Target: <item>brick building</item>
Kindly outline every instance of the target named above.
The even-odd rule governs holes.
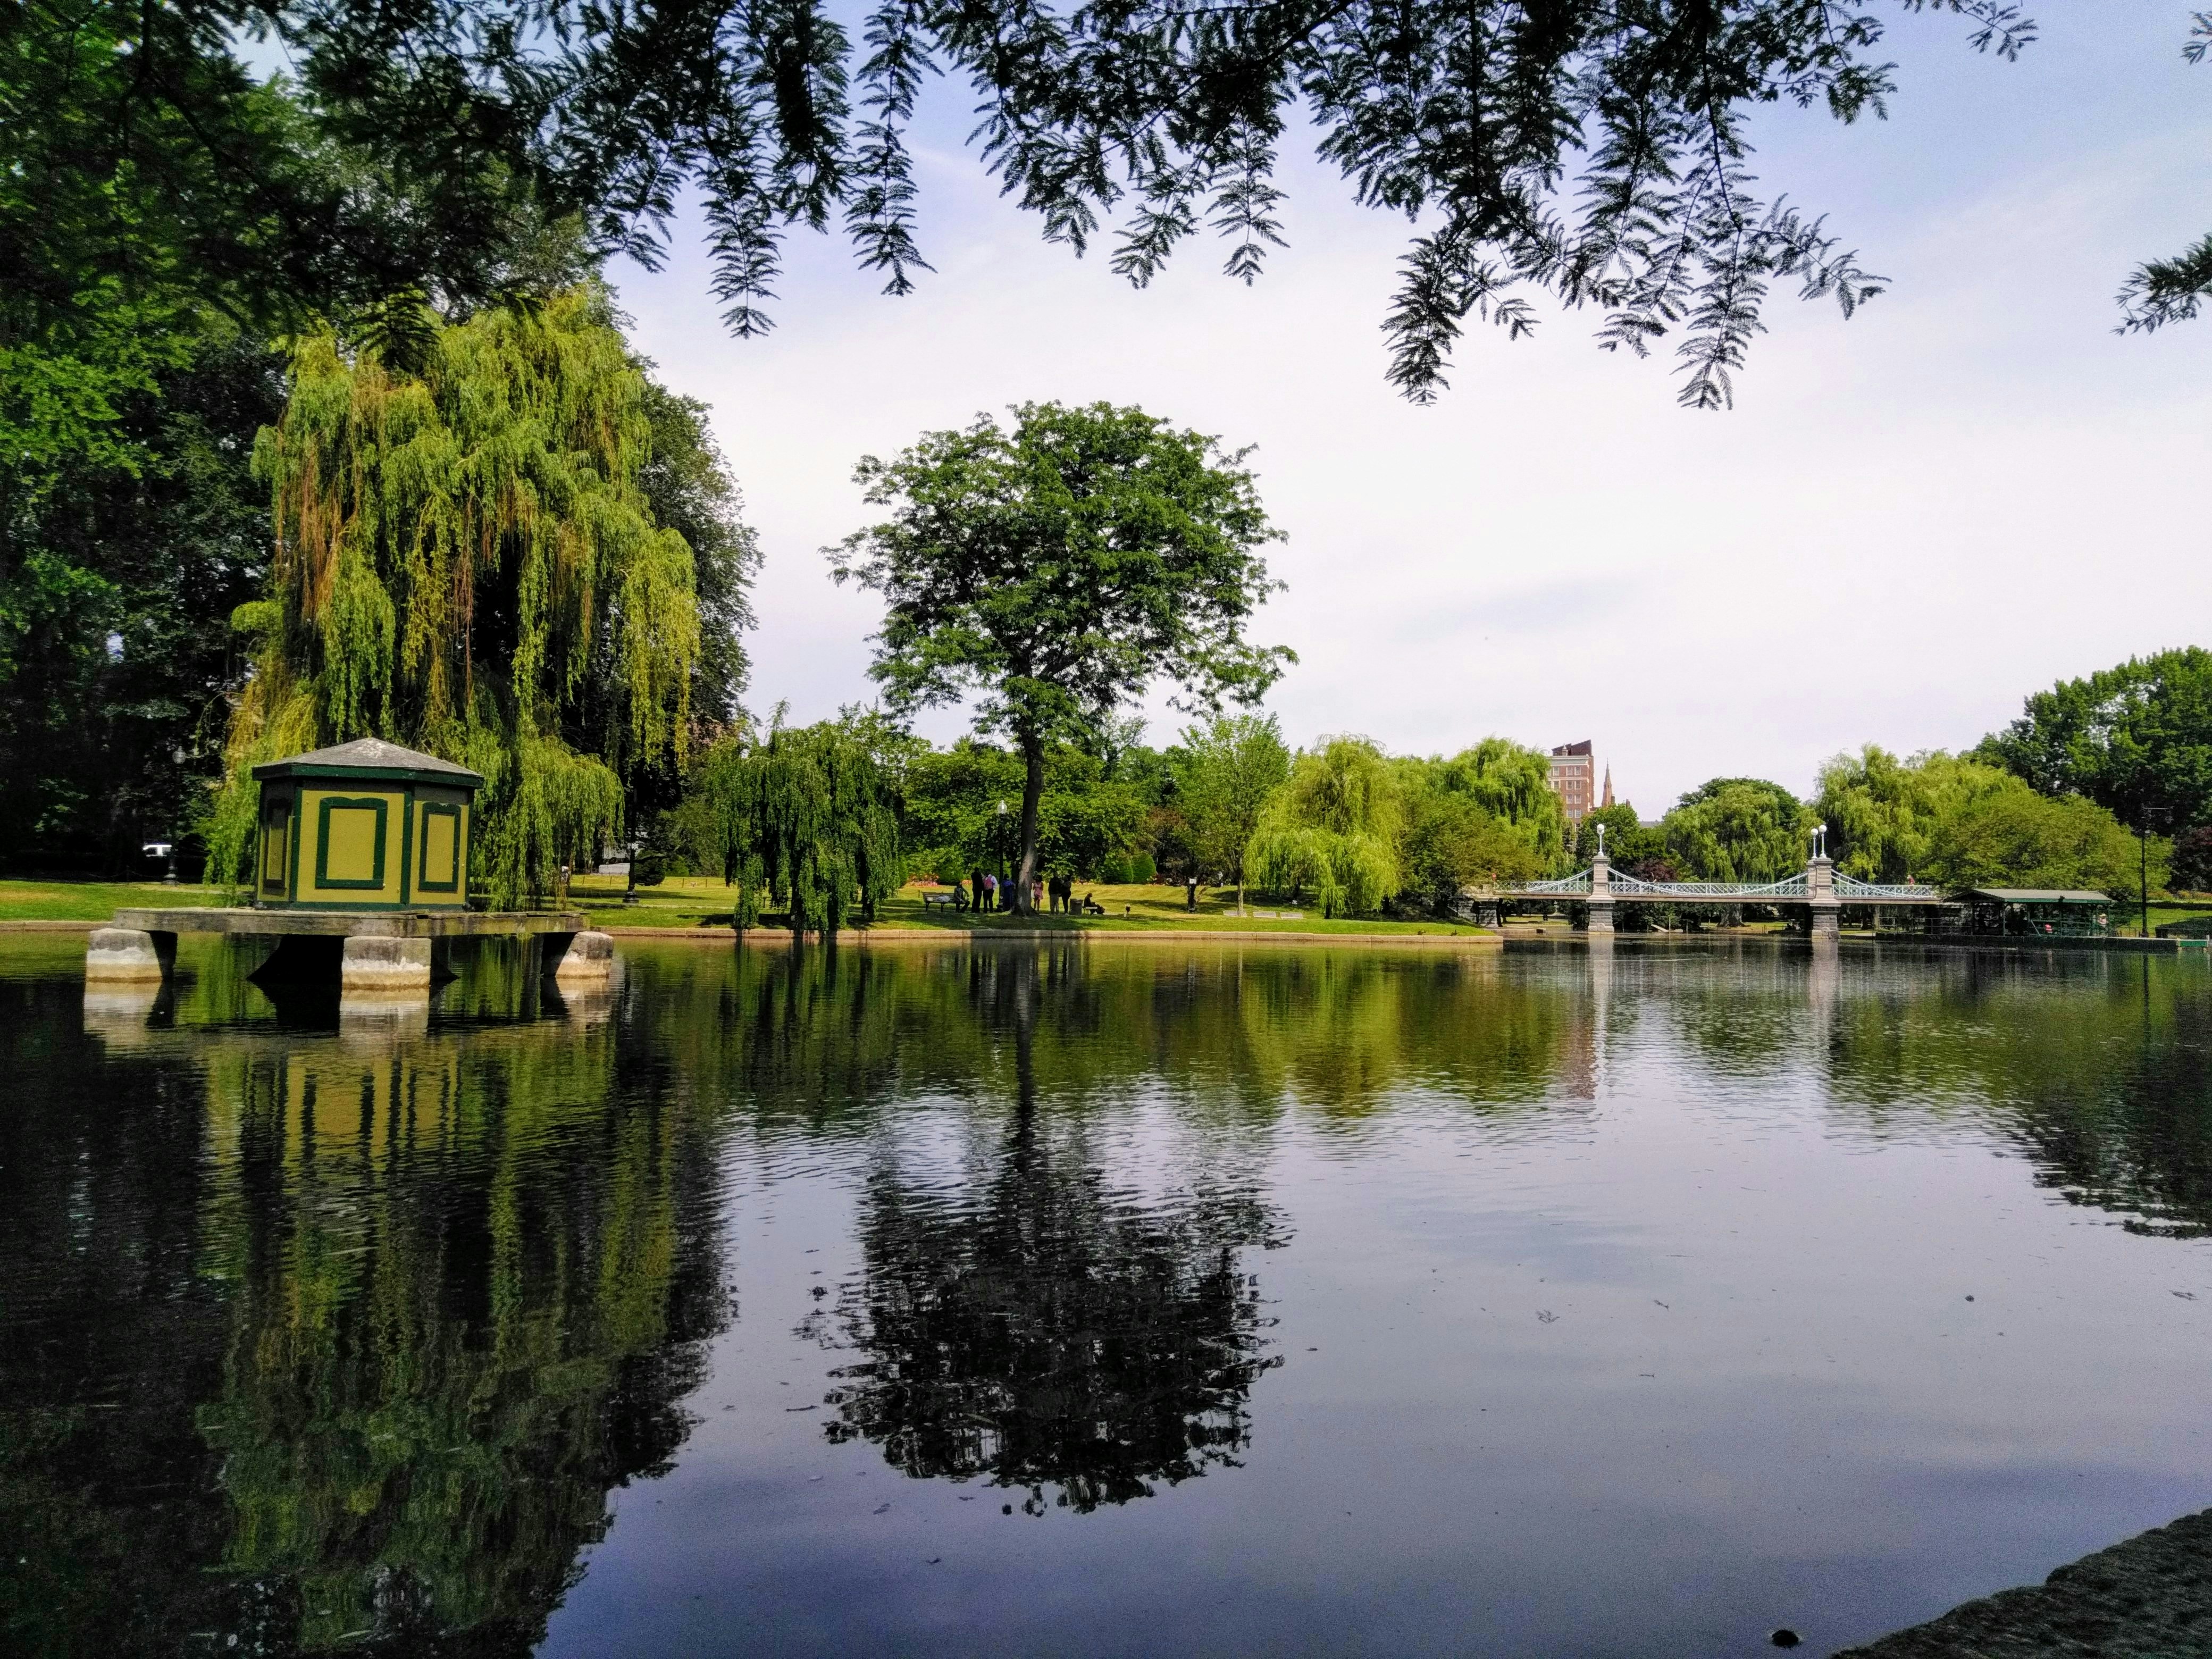
[[[1549,758],[1551,787],[1560,796],[1570,824],[1578,824],[1594,807],[1609,807],[1614,805],[1608,766],[1606,769],[1601,791],[1596,786],[1596,767],[1590,739],[1553,748]]]

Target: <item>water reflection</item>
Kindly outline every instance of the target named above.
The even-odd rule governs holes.
[[[1826,1059],[1832,1097],[1875,1125],[1899,1127],[1930,1116],[1986,1123],[2021,1148],[2037,1168],[2039,1182],[2074,1202],[2114,1214],[2129,1230],[2185,1238],[2212,1235],[2212,963],[2122,956],[2069,957],[2036,964],[1994,955],[1899,962],[1871,970],[1840,1007]]]
[[[87,994],[70,953],[0,955],[0,1062],[23,1086],[0,1101],[0,1649],[33,1654],[529,1651],[606,1529],[617,1488],[665,1468],[690,1444],[712,1339],[732,1326],[739,1204],[804,1179],[836,1188],[851,1255],[804,1326],[832,1414],[775,1420],[877,1471],[993,1489],[1029,1511],[1160,1516],[1168,1488],[1238,1466],[1294,1466],[1310,1451],[1255,1431],[1279,1407],[1275,1299],[1314,1226],[1284,1195],[1285,1152],[1437,1209],[1492,1176],[1479,1227],[1511,1267],[1578,1226],[1626,1279],[1660,1248],[1723,1248],[1640,1203],[1632,1171],[1611,1188],[1577,1188],[1571,1156],[1638,1111],[1662,1160],[1707,1099],[1763,1127],[1803,1120],[1819,1145],[1970,1142],[2025,1161],[2048,1189],[2137,1232],[2212,1235],[2212,997],[2203,964],[2109,957],[2034,961],[1899,950],[1621,941],[1501,957],[1199,946],[752,952],[637,946],[618,985],[556,993],[521,953],[483,952],[428,1001],[341,1012],[272,1004],[239,952],[199,950],[171,988]],[[1450,1282],[1379,1215],[1345,1231],[1393,1296]],[[1574,1311],[1462,1357],[1501,1389],[1511,1366],[1601,1323]],[[1424,1443],[1376,1418],[1375,1468],[1386,1487]],[[1738,1150],[1708,1122],[1672,1180]],[[788,1342],[797,1307],[780,1301],[744,1339]],[[1614,1386],[1656,1391],[1662,1361],[1636,1358]],[[1468,1377],[1437,1371],[1433,1392],[1457,1410]],[[1790,1178],[1860,1191],[1808,1160]],[[1584,1381],[1560,1371],[1553,1388],[1566,1413]]]
[[[884,1156],[868,1178],[859,1225],[865,1270],[832,1314],[809,1322],[808,1334],[866,1355],[833,1372],[831,1442],[866,1439],[908,1476],[971,1479],[1021,1491],[1027,1512],[1125,1503],[1233,1462],[1249,1440],[1249,1395],[1255,1379],[1280,1359],[1266,1354],[1259,1277],[1243,1272],[1239,1252],[1282,1243],[1283,1224],[1249,1182],[1224,1181],[1217,1161],[1194,1188],[1146,1200],[1117,1191],[1086,1141],[1080,1111],[1040,1115],[1036,1028],[1045,997],[1085,985],[1067,967],[1027,952],[979,958],[970,988],[1011,1047],[1015,1083],[1010,1120],[996,1143],[933,1185]],[[1092,1005],[1057,1029],[1089,1025],[1099,1011]]]
[[[229,1026],[159,1029],[250,1006],[219,951],[173,997],[178,1009],[83,1007],[86,1042],[46,1055],[40,1089],[11,1115],[0,1230],[7,1336],[0,1349],[0,1527],[18,1560],[6,1623],[10,1652],[528,1652],[588,1543],[605,1531],[611,1489],[665,1468],[689,1427],[680,1402],[704,1375],[705,1341],[731,1316],[714,1242],[712,1164],[703,1115],[624,1096],[611,1030],[529,1024],[433,1030],[425,1002],[347,1011],[332,1037]]]

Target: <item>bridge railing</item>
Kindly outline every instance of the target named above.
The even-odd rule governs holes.
[[[1808,878],[1802,874],[1768,884],[1738,884],[1705,882],[1657,883],[1625,876],[1613,876],[1607,885],[1614,895],[1756,902],[1764,900],[1803,898],[1808,894]]]
[[[1613,897],[1734,903],[1805,902],[1812,899],[1809,874],[1802,871],[1776,881],[1754,884],[1711,882],[1654,882],[1616,872],[1609,875],[1607,890]],[[1836,872],[1831,878],[1831,896],[1842,904],[1941,903],[1948,901],[1942,889],[1913,884],[1875,884]],[[1494,899],[1589,898],[1593,890],[1591,872],[1588,868],[1565,877],[1542,881],[1503,884],[1483,896]]]
[[[1501,884],[1494,890],[1498,897],[1577,896],[1587,897],[1592,890],[1590,870],[1585,869],[1569,876],[1544,881]]]
[[[1920,884],[1871,884],[1837,872],[1832,878],[1833,893],[1838,900],[1848,903],[1911,902],[1940,902],[1945,900],[1943,890]]]

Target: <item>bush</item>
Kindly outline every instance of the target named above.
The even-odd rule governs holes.
[[[1133,884],[1149,884],[1155,880],[1157,873],[1155,860],[1150,853],[1140,851],[1132,855],[1127,861],[1127,881]]]
[[[635,884],[641,887],[657,886],[665,881],[667,872],[667,859],[658,852],[640,852],[633,860],[633,873]]]
[[[2174,838],[2171,857],[2169,882],[2172,889],[2193,892],[2212,890],[2212,823],[2185,830]]]

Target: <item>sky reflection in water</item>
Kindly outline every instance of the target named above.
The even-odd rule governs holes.
[[[2202,960],[1983,957],[1729,943],[1447,955],[1215,945],[763,951],[631,944],[616,994],[566,1003],[489,948],[434,1006],[365,1018],[266,1002],[221,946],[191,951],[173,994],[86,999],[70,941],[0,940],[0,1635],[24,1654],[849,1652],[1750,1654],[1786,1623],[1820,1653],[1917,1620],[2211,1502],[2212,974]]]

